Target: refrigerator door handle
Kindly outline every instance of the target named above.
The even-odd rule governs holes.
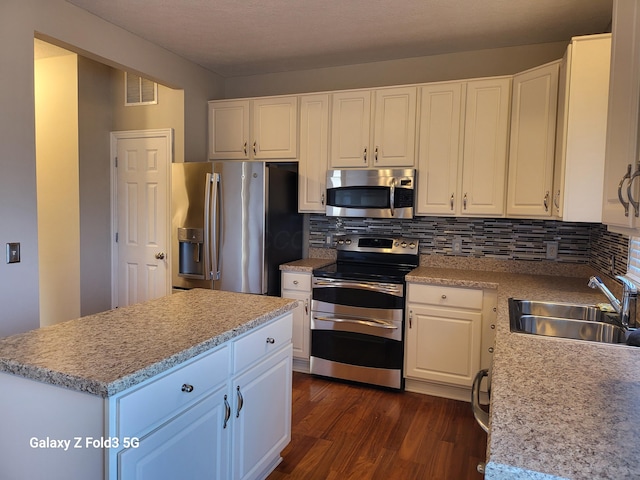
[[[206,173],[206,180],[204,209],[204,245],[205,279],[211,279],[215,280],[219,279],[218,259],[218,234],[216,226],[217,222],[220,174],[216,173]]]

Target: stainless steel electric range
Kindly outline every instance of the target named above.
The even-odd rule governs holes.
[[[405,275],[419,265],[419,243],[417,239],[385,237],[362,235],[344,235],[337,238],[337,262],[313,271],[311,315],[311,347],[310,370],[312,374],[403,390]]]

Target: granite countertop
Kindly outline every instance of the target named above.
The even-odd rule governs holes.
[[[335,259],[327,258],[308,258],[294,261],[280,265],[280,270],[284,272],[312,272],[313,269],[323,267],[332,263],[336,260]]]
[[[281,298],[210,290],[193,289],[146,302],[101,313],[0,339],[0,371],[104,397],[110,396],[202,353],[293,309],[297,302]]]
[[[640,409],[640,348],[547,337],[509,332],[508,297],[536,300],[560,301],[591,304],[606,301],[602,294],[587,287],[587,278],[520,274],[423,267],[418,267],[407,276],[407,281],[456,286],[497,289],[498,301],[495,349],[493,360],[488,459],[485,479],[550,479],[557,478],[580,479],[606,478],[611,479],[640,478],[640,464],[633,455],[636,446],[640,444],[640,430],[635,419]]]

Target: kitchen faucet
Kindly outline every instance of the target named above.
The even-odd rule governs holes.
[[[636,286],[628,277],[619,275],[614,277],[622,283],[623,289],[622,301],[619,301],[605,285],[599,277],[593,276],[589,278],[588,286],[594,289],[600,289],[610,302],[615,311],[620,315],[620,320],[624,328],[636,325],[636,304],[638,292]]]

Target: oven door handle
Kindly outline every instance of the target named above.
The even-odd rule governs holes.
[[[333,280],[322,280],[316,279],[313,286],[322,288],[327,287],[333,287],[352,288],[366,290],[370,290],[378,292],[387,293],[398,295],[402,295],[402,286],[398,284],[390,284],[382,283],[370,284],[362,282],[357,282]]]
[[[314,319],[316,320],[333,322],[338,323],[350,323],[357,324],[379,328],[388,329],[397,329],[397,326],[385,321],[373,319],[361,320],[363,319],[345,318],[337,317],[315,316]]]

